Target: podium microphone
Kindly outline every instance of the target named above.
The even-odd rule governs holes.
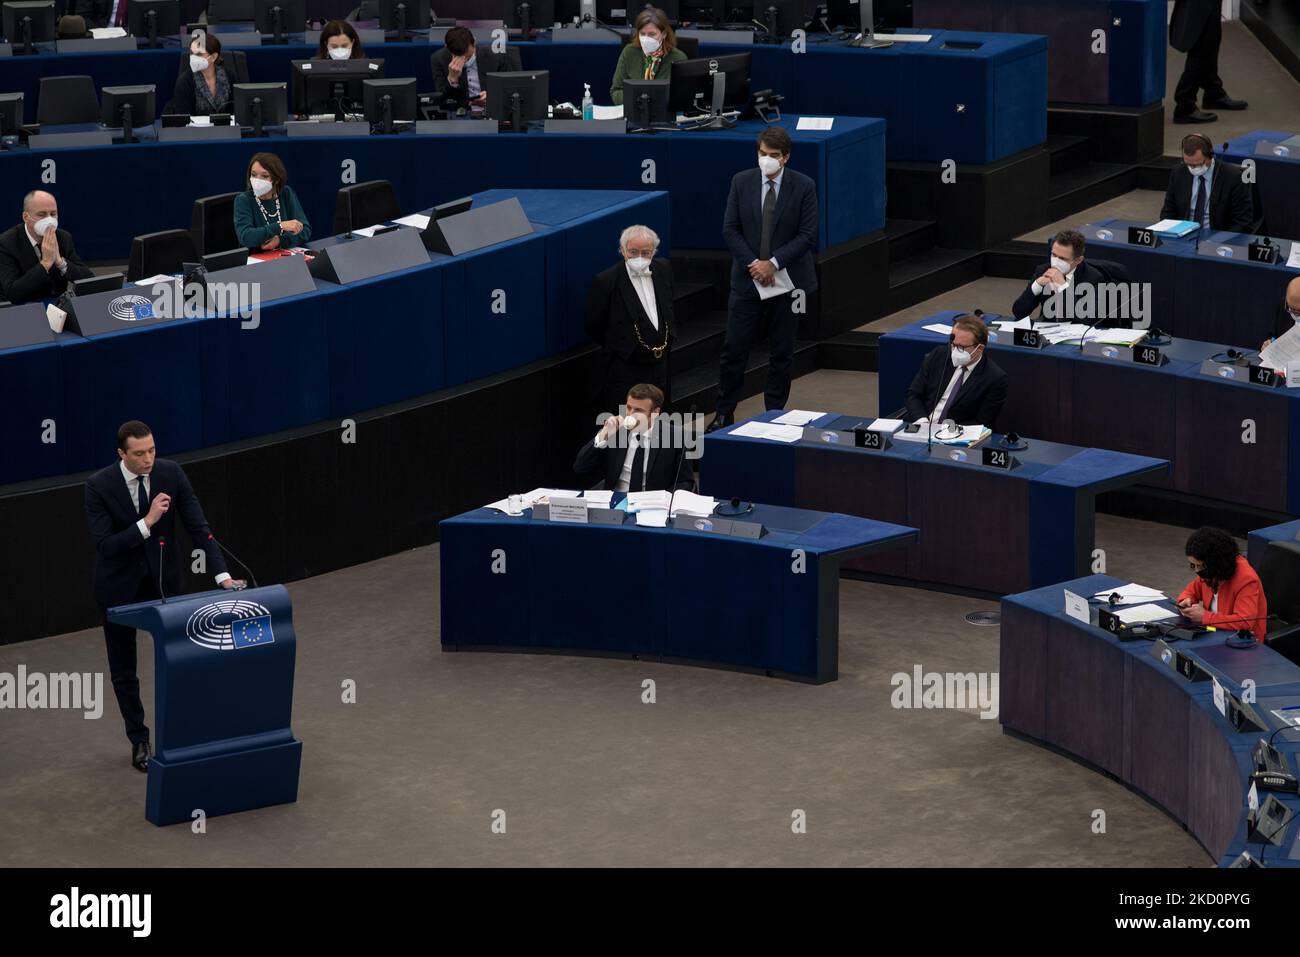
[[[165,557],[165,546],[166,542],[164,537],[159,537],[159,561],[158,584],[160,598],[163,603],[167,600],[163,587],[163,572]]]
[[[208,536],[208,540],[216,544],[218,548],[232,559],[246,571],[254,588],[259,587],[255,576],[249,567],[209,532]]]

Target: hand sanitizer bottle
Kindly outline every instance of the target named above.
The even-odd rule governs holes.
[[[589,83],[584,83],[584,93],[582,101],[582,120],[593,120],[594,108]]]

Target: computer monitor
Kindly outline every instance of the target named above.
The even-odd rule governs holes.
[[[0,24],[4,36],[12,45],[13,54],[35,54],[35,42],[51,42],[56,39],[55,24],[55,0],[9,0],[0,5]]]
[[[519,29],[524,38],[531,36],[533,31],[549,29],[555,21],[555,0],[503,0],[503,22],[508,29]]]
[[[263,136],[263,127],[286,124],[287,116],[287,85],[283,83],[238,83],[233,85],[234,114],[240,127],[251,127],[255,136]]]
[[[124,273],[116,272],[73,281],[71,285],[74,295],[79,296],[89,295],[122,289],[124,284]]]
[[[752,20],[765,26],[767,30],[766,38],[774,41],[790,38],[796,29],[803,29],[806,23],[802,0],[751,0]]]
[[[670,108],[676,112],[711,112],[715,74],[726,74],[722,105],[724,109],[743,108],[748,105],[749,97],[751,52],[685,60],[674,64],[671,76]]]
[[[305,0],[254,0],[254,21],[256,30],[265,36],[270,36],[272,44],[288,44],[288,34],[304,33],[306,28],[306,11]]]
[[[522,132],[526,122],[546,119],[549,96],[549,71],[516,71],[488,73],[482,75],[483,88],[487,93],[487,111],[489,118],[509,123],[509,128],[517,132]]]
[[[334,111],[338,120],[353,106],[363,101],[363,84],[366,79],[384,79],[384,59],[359,58],[343,60],[292,60],[293,106],[296,115],[306,115]]]
[[[680,19],[696,25],[717,25],[726,21],[727,7],[725,0],[680,0],[679,9]]]
[[[123,142],[134,143],[133,128],[152,126],[155,120],[156,104],[156,86],[150,85],[103,87],[101,91],[101,118],[104,126],[110,128],[123,128]]]
[[[424,30],[429,27],[431,20],[431,0],[379,0],[379,24],[386,31],[395,31],[399,40],[406,39],[411,30]]]
[[[624,112],[631,132],[653,131],[656,124],[666,124],[674,122],[670,104],[670,80],[665,79],[643,80],[625,79],[623,88]]]
[[[367,79],[363,81],[364,114],[367,121],[381,133],[390,134],[394,132],[394,123],[400,121],[413,122],[417,119],[418,101],[416,77],[385,79]]]
[[[0,93],[0,136],[17,134],[24,121],[23,93]]]
[[[143,45],[150,48],[156,48],[162,45],[161,38],[166,37],[179,42],[181,16],[179,0],[131,0],[127,5],[127,32],[144,41]]]
[[[660,8],[671,23],[675,24],[679,22],[680,12],[679,0],[663,0],[663,2],[647,2],[647,0],[597,0],[598,18],[607,24],[632,24],[645,7]]]

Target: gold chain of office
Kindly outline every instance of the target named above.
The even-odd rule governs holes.
[[[646,343],[641,335],[638,321],[634,319],[632,324],[636,338],[641,346],[652,354],[656,360],[661,358],[668,347],[669,329],[669,324],[666,316],[663,320],[663,334],[664,340],[662,344],[658,346],[651,346]]]

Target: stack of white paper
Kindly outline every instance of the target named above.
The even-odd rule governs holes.
[[[961,434],[946,438],[938,438],[939,434],[946,435],[941,424],[935,428],[936,437],[932,440],[934,445],[960,446],[973,446],[983,441],[992,434],[990,430],[981,425],[973,425],[961,426]],[[902,431],[896,432],[894,438],[899,441],[926,443],[928,439],[928,422],[923,421],[920,425],[918,431],[910,433]]]
[[[427,228],[430,222],[430,216],[415,213],[393,220],[394,223],[405,226],[413,227],[423,231]]]
[[[627,493],[627,511],[633,513],[643,509],[662,509],[666,513],[672,503],[672,494],[666,490],[653,490],[651,491],[631,492]]]
[[[668,508],[642,508],[635,512],[637,525],[653,527],[666,527],[669,515]]]
[[[716,506],[716,501],[711,497],[699,495],[686,490],[679,490],[673,493],[670,509],[670,514],[674,519],[679,515],[686,515],[704,517],[712,514]]]
[[[1295,325],[1283,335],[1273,340],[1260,354],[1261,363],[1274,371],[1283,372],[1287,369],[1287,363],[1300,360],[1300,325]]]
[[[623,105],[597,105],[593,104],[593,120],[599,120],[620,119],[624,117],[624,109]]]
[[[732,428],[729,434],[737,436],[772,440],[789,443],[797,441],[804,435],[801,427],[754,421],[749,421],[737,427]]]
[[[1178,613],[1155,604],[1143,604],[1138,606],[1124,608],[1116,613],[1120,620],[1127,624],[1157,621],[1178,617]]]
[[[1098,592],[1093,598],[1107,600],[1113,595],[1118,595],[1117,605],[1127,605],[1153,602],[1168,599],[1162,591],[1135,583],[1129,583],[1120,587]]]
[[[824,412],[797,410],[789,410],[771,421],[775,424],[784,425],[805,426],[812,421],[824,415]]]
[[[588,490],[583,493],[583,498],[587,500],[592,507],[605,508],[609,508],[612,498],[613,492],[608,490]]]
[[[941,323],[934,323],[923,326],[922,329],[926,331],[930,331],[944,336],[948,336],[952,334],[953,326]]]
[[[905,427],[905,421],[900,419],[878,418],[870,423],[867,427],[868,431],[883,432],[892,434],[898,432]]]
[[[571,498],[579,496],[580,492],[576,490],[553,489],[542,487],[520,495],[522,507],[529,508],[539,504],[548,504],[551,497]],[[483,507],[507,511],[508,500],[504,499],[490,504]]]
[[[1096,329],[1088,335],[1088,340],[1106,344],[1132,346],[1146,338],[1147,332],[1141,329],[1123,328],[1108,328],[1104,329]]]

